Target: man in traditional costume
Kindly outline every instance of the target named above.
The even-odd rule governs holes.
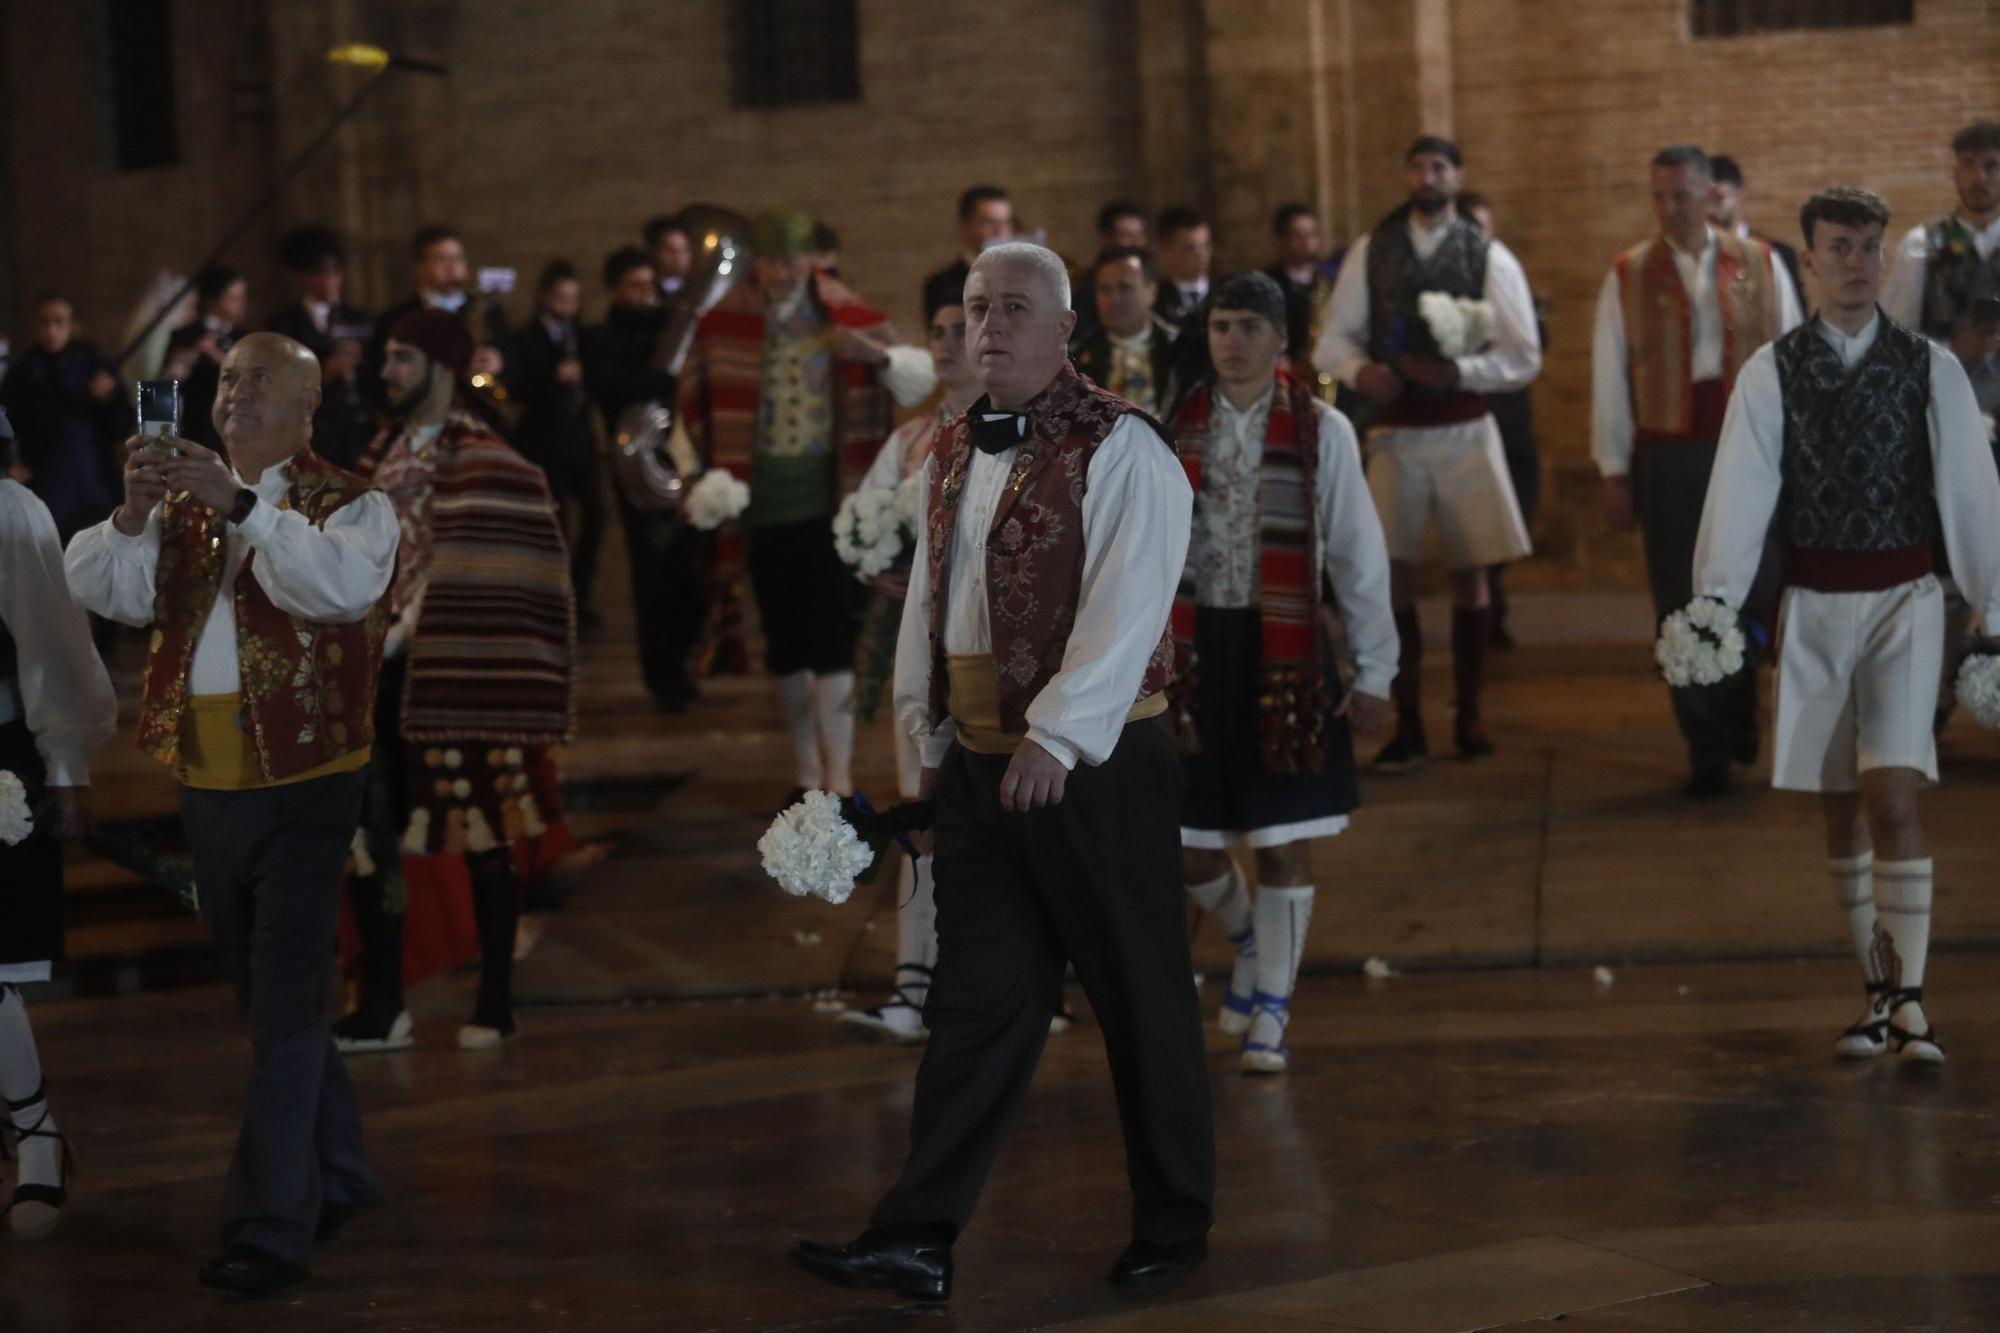
[[[407,312],[390,331],[383,373],[391,423],[371,446],[361,468],[392,500],[403,538],[389,604],[393,618],[382,676],[379,735],[381,772],[400,839],[385,845],[378,833],[368,855],[377,873],[356,875],[351,893],[361,945],[357,1005],[335,1028],[344,1052],[407,1047],[414,1037],[402,996],[404,914],[390,898],[385,870],[405,853],[406,900],[468,888],[481,960],[473,1015],[457,1034],[461,1049],[490,1050],[515,1034],[510,980],[515,938],[528,870],[527,847],[556,815],[546,750],[573,734],[574,599],[559,522],[543,474],[467,411],[460,395],[475,346],[462,321],[442,310]]]
[[[1641,530],[1657,620],[1687,605],[1692,595],[1693,551],[1729,393],[1742,366],[1757,349],[1800,323],[1801,315],[1789,279],[1765,245],[1716,228],[1706,218],[1713,185],[1707,157],[1693,144],[1662,149],[1651,162],[1651,193],[1660,233],[1618,254],[1599,291],[1593,346],[1593,455],[1603,479],[1605,509],[1613,527]],[[1758,753],[1757,674],[1752,668],[1719,685],[1671,688],[1674,715],[1688,747],[1692,795],[1713,797],[1729,790],[1731,763],[1754,764]],[[1761,624],[1767,624],[1774,590],[1768,576],[1752,590],[1748,611]]]
[[[902,860],[897,889],[897,961],[894,992],[878,1006],[844,1011],[839,1020],[843,1032],[859,1040],[916,1043],[926,1038],[922,1014],[938,955],[932,857],[928,852]],[[981,391],[966,354],[965,314],[961,298],[928,311],[929,349],[939,384],[935,402],[892,432],[860,484],[864,488],[894,488],[921,474],[941,427],[960,416]],[[868,612],[857,656],[856,714],[864,721],[872,718],[892,676],[895,649],[910,578],[910,566],[899,565],[873,580],[874,603]],[[899,794],[905,801],[919,798],[923,765],[917,742],[899,723],[892,728]]]
[[[1174,354],[1178,330],[1155,312],[1158,283],[1149,251],[1127,247],[1102,251],[1091,272],[1099,323],[1073,339],[1070,353],[1077,369],[1097,384],[1158,417],[1170,410],[1175,397]]]
[[[38,1239],[53,1230],[68,1196],[69,1146],[48,1104],[34,1036],[19,985],[50,980],[52,963],[63,958],[62,840],[80,838],[88,824],[89,755],[117,731],[117,703],[107,673],[94,648],[87,619],[69,596],[55,521],[44,503],[18,481],[0,478],[0,770],[12,775],[20,788],[0,793],[0,802],[21,799],[21,808],[0,811],[0,1035],[0,1091],[15,1138],[17,1169],[7,1221],[15,1239]],[[33,824],[16,843],[7,842],[25,831],[8,825],[24,813]],[[0,414],[0,445],[12,436],[4,414]]]
[[[1219,1021],[1223,1032],[1243,1038],[1239,1066],[1249,1074],[1283,1073],[1290,1059],[1283,1038],[1314,898],[1309,861],[1311,842],[1343,832],[1359,799],[1351,729],[1370,730],[1387,719],[1398,644],[1389,599],[1388,558],[1350,424],[1285,370],[1288,324],[1284,293],[1269,275],[1254,272],[1229,279],[1212,296],[1206,332],[1214,374],[1185,398],[1172,423],[1175,442],[1195,494],[1192,543],[1173,617],[1186,782],[1180,818],[1184,876],[1189,892],[1228,935],[1238,958]],[[1358,668],[1352,690],[1344,690],[1321,642],[1322,581],[1332,586]],[[1258,872],[1254,904],[1228,852],[1233,843],[1251,848]]]
[[[310,1248],[379,1196],[379,1187],[361,1144],[359,1108],[324,1021],[343,871],[354,835],[373,730],[373,706],[399,534],[391,501],[310,451],[310,424],[319,399],[319,365],[309,348],[279,335],[256,332],[236,343],[222,361],[214,415],[231,462],[186,440],[133,438],[123,503],[110,519],[76,536],[65,558],[69,586],[83,607],[124,624],[153,627],[137,741],[175,772],[202,908],[249,1021],[252,1051],[248,1105],[228,1180],[223,1254],[200,1271],[203,1284],[260,1296],[304,1279]]]
[[[1883,290],[1882,305],[1892,319],[1948,346],[1967,371],[1986,414],[2000,408],[2000,311],[1992,303],[2000,303],[2000,122],[1983,120],[1964,127],[1952,138],[1953,178],[1959,205],[1951,214],[1913,227],[1903,239]]]
[[[1206,1255],[1215,1164],[1209,1097],[1177,870],[1179,766],[1166,705],[1172,674],[1171,600],[1185,560],[1192,494],[1160,429],[1131,406],[1088,384],[1066,361],[1074,319],[1063,261],[1043,247],[1008,243],[980,256],[966,285],[967,339],[985,395],[946,430],[925,467],[926,508],[897,657],[895,707],[923,750],[923,792],[934,795],[939,957],[924,1016],[932,1034],[917,1076],[910,1157],[864,1233],[844,1247],[801,1242],[795,1260],[827,1280],[941,1301],[951,1290],[951,1253],[1026,1091],[1060,998],[1065,963],[1073,964],[1103,1031],[1121,1115],[1134,1200],[1134,1241],[1112,1270],[1115,1282],[1152,1282],[1185,1272]]]
[[[842,496],[870,465],[889,431],[890,398],[909,405],[921,400],[936,384],[926,354],[897,344],[894,328],[835,279],[814,271],[809,255],[813,220],[799,210],[773,210],[760,215],[753,226],[754,280],[738,284],[700,320],[679,386],[680,418],[705,466],[726,468],[750,485],[750,506],[740,523],[747,532],[747,568],[766,640],[766,660],[795,753],[795,791],[784,805],[809,788],[851,794],[856,584],[835,550],[830,522]],[[719,554],[728,582],[736,543],[723,542]]]
[[[1316,367],[1359,392],[1370,403],[1368,476],[1390,555],[1392,596],[1400,644],[1395,690],[1397,733],[1374,761],[1378,772],[1403,772],[1420,765],[1429,753],[1421,715],[1422,636],[1416,606],[1416,570],[1432,513],[1436,515],[1451,576],[1456,748],[1461,758],[1475,759],[1493,752],[1479,705],[1489,636],[1488,567],[1526,556],[1530,542],[1506,471],[1502,442],[1485,395],[1525,387],[1539,374],[1541,355],[1531,291],[1517,258],[1454,207],[1463,168],[1460,150],[1448,140],[1424,135],[1405,153],[1410,199],[1353,246],[1344,258],[1314,360]],[[1420,296],[1430,293],[1485,301],[1492,308],[1491,345],[1445,357],[1420,310]]]
[[[2000,486],[1975,401],[1961,366],[1950,354],[1879,310],[1887,206],[1867,190],[1837,186],[1811,197],[1802,209],[1803,259],[1820,295],[1817,317],[1754,353],[1740,371],[1728,406],[1695,554],[1695,593],[1741,609],[1775,521],[1787,590],[1781,613],[1773,786],[1820,793],[1831,877],[1863,970],[1868,1008],[1835,1044],[1841,1056],[1864,1058],[1892,1051],[1907,1062],[1942,1063],[1944,1053],[1922,1007],[1934,870],[1919,817],[1918,792],[1938,776],[1932,720],[1939,677],[1943,596],[1931,567],[1938,539],[1985,628],[2000,626],[2000,543],[1992,537]]]

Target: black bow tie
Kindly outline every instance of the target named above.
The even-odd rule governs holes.
[[[1025,413],[996,411],[989,408],[977,407],[967,414],[972,443],[981,451],[990,455],[997,455],[1022,443],[1029,434],[1029,419]]]

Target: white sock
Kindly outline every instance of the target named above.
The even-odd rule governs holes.
[[[793,744],[795,755],[795,785],[809,790],[818,789],[821,784],[820,750],[813,715],[813,678],[810,672],[800,671],[777,677],[774,682],[782,714]]]
[[[914,860],[904,857],[899,885],[898,936],[898,965],[914,964],[926,968],[934,967],[937,955],[936,914],[931,856],[925,855]]]
[[[1874,962],[1873,950],[1877,916],[1874,893],[1873,856],[1871,852],[1845,858],[1828,858],[1828,864],[1837,902],[1846,916],[1854,949],[1864,972],[1864,980],[1873,983],[1881,979]]]
[[[1895,988],[1915,988],[1923,986],[1930,934],[1930,914],[1933,892],[1933,860],[1927,858],[1904,861],[1877,861],[1875,866],[1876,894],[1878,912],[1874,947],[1880,978]]]
[[[1224,875],[1208,882],[1187,886],[1188,893],[1217,924],[1228,938],[1236,952],[1236,961],[1230,984],[1230,993],[1247,1001],[1255,988],[1258,947],[1256,933],[1252,928],[1252,905],[1236,866],[1232,864]]]
[[[1256,986],[1259,1004],[1245,1041],[1273,1046],[1281,1045],[1285,1021],[1269,1011],[1269,1001],[1288,1002],[1293,992],[1312,911],[1315,889],[1311,886],[1257,886],[1253,909],[1257,939]]]
[[[30,1022],[21,996],[12,986],[0,985],[0,1097],[10,1103],[31,1102],[11,1111],[11,1121],[18,1132],[38,1128],[53,1133],[59,1128],[42,1095],[42,1073]],[[61,1186],[60,1143],[55,1139],[39,1135],[19,1140],[17,1184]]]
[[[854,742],[853,687],[855,674],[849,671],[813,677],[811,684],[814,716],[827,789],[841,795],[849,795],[853,792],[852,761]]]

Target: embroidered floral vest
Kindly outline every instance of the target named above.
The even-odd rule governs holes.
[[[1697,430],[1691,363],[1693,312],[1669,243],[1656,237],[1632,247],[1613,260],[1620,284],[1621,308],[1627,346],[1628,380],[1634,424],[1637,431],[1665,437],[1688,437]],[[1764,244],[1717,231],[1715,284],[1721,319],[1723,400],[1751,354],[1778,335],[1779,301],[1768,251]]]
[[[1026,708],[1061,667],[1079,606],[1084,558],[1083,510],[1089,460],[1123,415],[1145,415],[1065,366],[1054,382],[1026,406],[1031,432],[1019,449],[994,513],[986,549],[990,634],[998,679],[1001,729],[1014,736],[1027,733]],[[931,726],[940,725],[949,710],[943,635],[953,541],[973,448],[966,413],[949,422],[935,447],[927,539],[930,586]],[[1138,695],[1140,699],[1163,692],[1172,682],[1174,643],[1169,624],[1151,656]],[[1166,429],[1147,417],[1164,449]]]
[[[244,724],[254,740],[264,780],[275,783],[338,760],[370,744],[381,650],[388,623],[385,599],[357,623],[327,624],[298,619],[277,608],[252,574],[256,551],[247,552],[233,590]],[[162,534],[155,584],[154,619],[137,740],[139,747],[171,767],[178,767],[189,702],[189,672],[196,643],[219,594],[226,553],[226,519],[183,495],[162,502]],[[307,452],[290,459],[291,484],[281,504],[317,524],[370,489],[366,482]]]
[[[1930,223],[1926,229],[1929,256],[1926,265],[1920,331],[1933,338],[1947,340],[1975,299],[2000,297],[2000,250],[1981,260],[1968,229],[1955,214]]]

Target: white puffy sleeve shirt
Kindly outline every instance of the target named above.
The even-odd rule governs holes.
[[[48,784],[61,788],[89,784],[88,755],[116,734],[117,702],[108,674],[94,646],[85,614],[72,599],[64,577],[63,556],[55,523],[40,499],[15,481],[0,479],[0,621],[15,641],[17,662],[13,679],[0,678],[0,722],[24,721],[46,763]]]
[[[1111,755],[1165,628],[1186,559],[1193,495],[1175,452],[1143,420],[1129,414],[1116,423],[1088,463],[1083,510],[1084,559],[1078,609],[1062,666],[1027,707],[1028,736],[1070,769],[1078,762],[1099,765]],[[943,650],[949,654],[978,654],[992,651],[986,572],[986,543],[997,505],[1019,449],[992,455],[973,450],[957,515],[943,618]],[[930,617],[934,595],[928,575],[928,504],[934,455],[925,465],[925,515],[919,522],[914,564],[898,640],[893,693],[896,717],[918,743],[925,768],[939,766],[953,738],[949,717],[934,730],[930,727]]]

